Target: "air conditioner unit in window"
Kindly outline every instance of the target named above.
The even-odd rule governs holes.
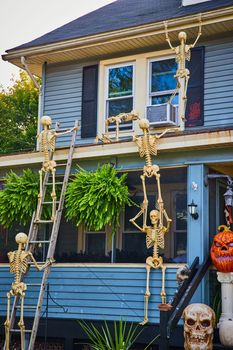
[[[147,106],[146,111],[146,115],[151,127],[164,126],[177,126],[177,122],[178,106],[174,106],[168,103],[163,104]]]

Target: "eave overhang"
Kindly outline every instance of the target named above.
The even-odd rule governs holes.
[[[76,61],[101,59],[137,52],[162,49],[167,49],[167,44],[165,40],[163,21],[139,26],[127,28],[110,32],[87,36],[75,39],[56,42],[51,44],[36,46],[24,49],[12,49],[2,56],[3,60],[8,61],[23,69],[23,67],[20,60],[22,56],[26,57],[30,70],[36,75],[41,76],[43,63],[54,64],[69,61]],[[203,34],[200,43],[215,37],[215,39],[232,34],[233,28],[233,6],[222,8],[218,10],[206,12],[202,14],[202,30]],[[188,35],[188,41],[194,39],[197,34],[199,24],[198,20],[199,14],[195,15],[172,19],[168,21],[169,34],[172,42],[176,42],[178,32],[182,30],[186,31]]]

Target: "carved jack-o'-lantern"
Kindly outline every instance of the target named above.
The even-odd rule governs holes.
[[[226,273],[229,272],[233,272],[233,232],[229,230],[228,226],[222,225],[218,227],[219,230],[222,229],[224,230],[220,232],[214,237],[210,252],[212,261],[218,271]]]

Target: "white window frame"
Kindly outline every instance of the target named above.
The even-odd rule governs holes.
[[[152,72],[152,63],[155,62],[171,59],[175,59],[175,56],[173,55],[167,55],[169,56],[165,56],[148,59],[148,79],[147,98],[147,106],[151,106],[152,104],[152,97],[159,96],[161,96],[169,94],[173,94],[174,90],[167,90],[155,92],[151,92],[151,88]],[[178,97],[178,102],[179,100],[179,90],[177,93]],[[179,103],[175,105],[176,106],[180,105],[179,104]]]
[[[106,118],[111,117],[107,114],[108,110],[107,105],[108,101],[121,99],[125,98],[131,98],[133,99],[132,106],[132,110],[134,109],[135,103],[135,81],[136,75],[135,62],[129,61],[125,61],[127,62],[112,64],[114,65],[106,65],[105,68],[105,84],[104,91],[105,89],[104,98],[104,117],[105,115],[104,121],[106,121]],[[123,96],[111,98],[108,97],[109,87],[109,71],[110,69],[123,67],[125,66],[132,66],[133,68],[132,83],[132,95]],[[121,127],[119,132],[123,133],[127,133],[128,131],[132,131],[133,125],[133,123],[131,123],[131,127],[129,129],[121,131]],[[128,125],[123,123],[124,127]],[[110,132],[110,134],[116,132],[114,131]],[[106,133],[105,127],[104,125],[104,129]]]

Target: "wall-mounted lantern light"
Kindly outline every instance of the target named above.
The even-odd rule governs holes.
[[[192,218],[196,220],[196,218],[197,220],[199,216],[197,212],[197,203],[196,205],[192,199],[192,201],[189,205],[188,203],[188,209],[189,213],[192,217]]]
[[[233,193],[232,188],[228,186],[227,189],[227,190],[224,194],[225,206],[233,206]]]

